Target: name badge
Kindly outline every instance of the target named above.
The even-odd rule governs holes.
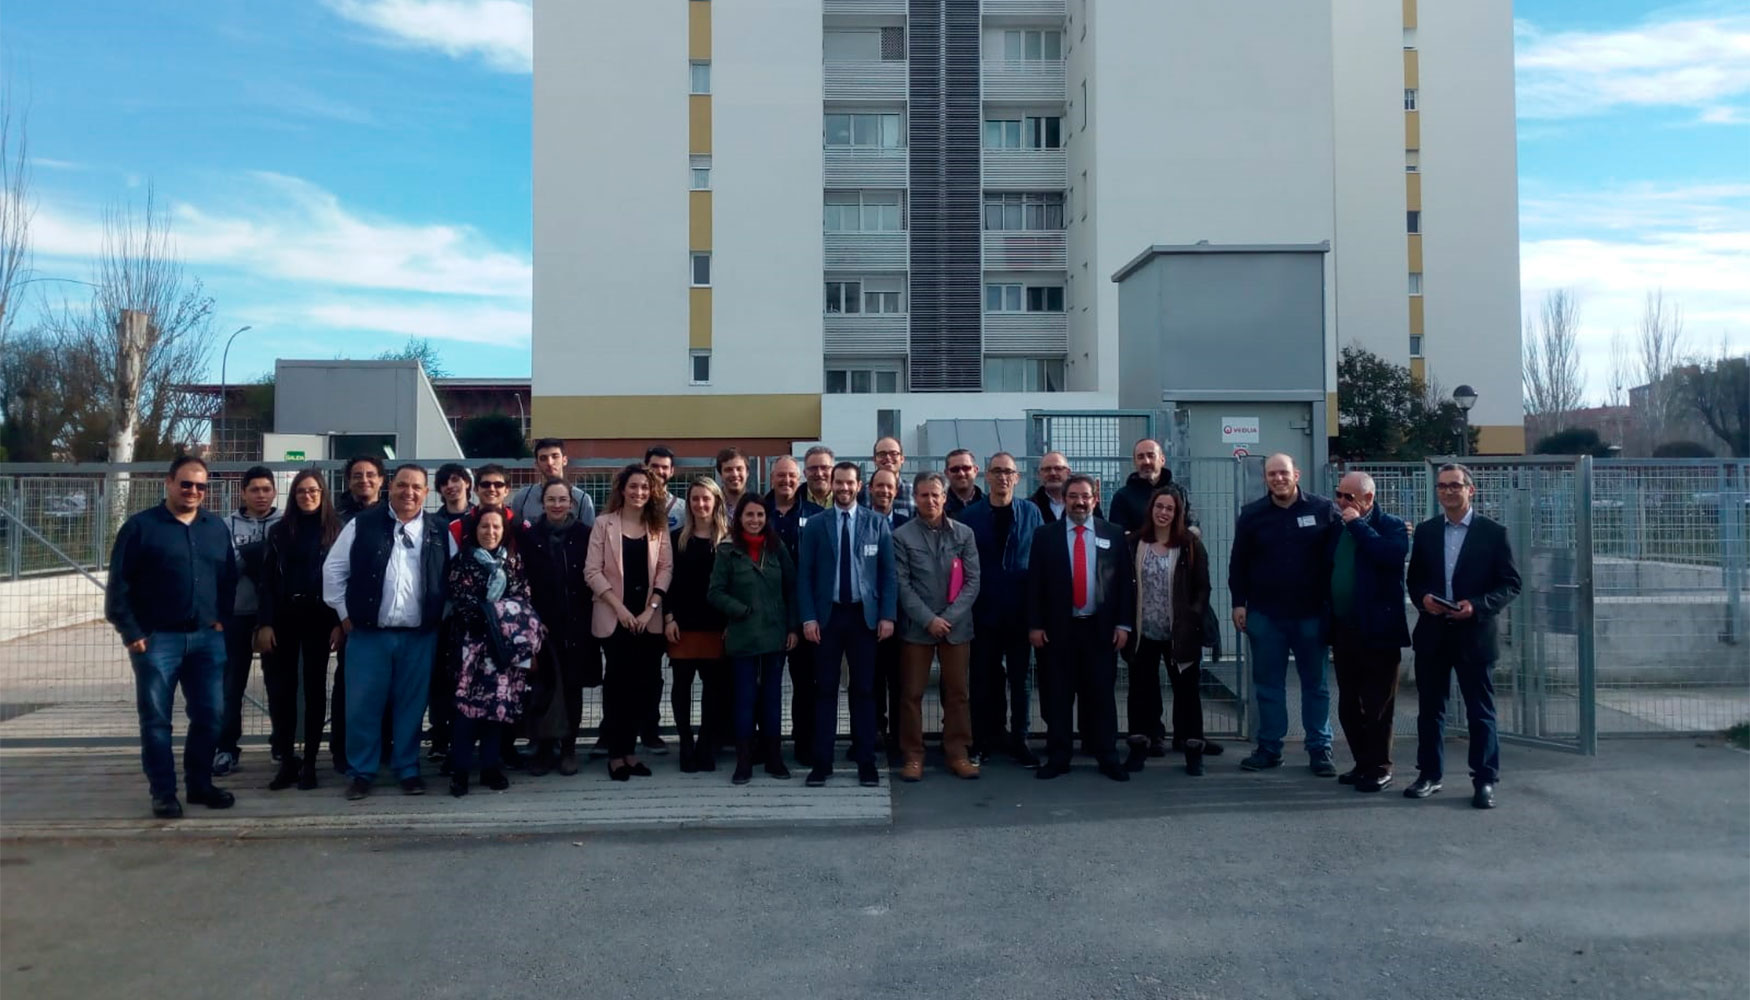
[[[868,557],[878,556],[879,548],[878,543],[869,543],[864,546],[864,555]]]
[[[798,527],[805,527],[808,519],[807,517],[798,517]]]
[[[1297,518],[1297,525],[1302,528],[1313,527],[1316,525],[1316,517],[1312,515],[1303,515]]]
[[[1097,549],[1109,549],[1111,545],[1111,540],[1107,538],[1096,538],[1095,543]]]

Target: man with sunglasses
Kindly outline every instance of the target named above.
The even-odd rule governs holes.
[[[174,689],[181,684],[189,719],[183,761],[187,800],[216,809],[230,808],[235,796],[212,785],[212,765],[220,728],[226,660],[223,625],[232,615],[238,568],[230,536],[221,518],[201,508],[209,490],[207,463],[198,457],[183,455],[173,461],[165,482],[165,502],[129,518],[120,529],[112,549],[105,606],[106,618],[116,628],[128,652],[135,678],[143,767],[149,783],[154,816],[167,819],[182,817],[172,745]]]

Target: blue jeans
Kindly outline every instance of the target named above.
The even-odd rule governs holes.
[[[347,637],[348,661],[345,695],[347,766],[350,777],[373,782],[381,764],[381,721],[387,708],[392,716],[392,766],[397,779],[419,776],[419,736],[428,698],[431,666],[436,646],[436,629],[382,629],[357,627]]]
[[[1292,651],[1301,684],[1301,714],[1307,752],[1329,751],[1333,740],[1329,719],[1330,698],[1326,678],[1327,651],[1321,618],[1275,618],[1249,609],[1246,621],[1258,715],[1257,747],[1261,751],[1280,756],[1288,726],[1286,682],[1288,656]]]
[[[164,632],[148,635],[146,652],[129,654],[136,681],[136,698],[141,730],[141,760],[153,798],[175,796],[177,785],[172,741],[174,692],[180,681],[188,720],[183,762],[186,785],[191,791],[211,787],[212,758],[220,729],[225,670],[225,635],[208,628],[186,633]]]
[[[737,746],[752,745],[756,714],[761,731],[775,745],[781,731],[782,691],[785,657],[781,651],[753,656],[738,656],[733,658],[734,706],[734,735]]]

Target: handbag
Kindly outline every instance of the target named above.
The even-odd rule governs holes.
[[[950,604],[957,600],[965,586],[965,573],[963,561],[960,557],[956,557],[952,560],[948,592],[948,600]]]
[[[668,656],[672,660],[712,660],[722,658],[725,654],[724,633],[718,632],[681,630],[678,641],[667,643]]]

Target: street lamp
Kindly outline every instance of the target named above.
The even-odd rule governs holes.
[[[1461,411],[1462,417],[1461,445],[1460,452],[1461,457],[1469,457],[1469,413],[1477,400],[1478,394],[1474,388],[1467,384],[1461,384],[1454,390],[1452,398]]]
[[[253,328],[249,325],[245,325],[234,331],[227,340],[222,356],[221,377],[221,389],[218,416],[214,428],[214,437],[218,436],[219,425],[223,423],[225,415],[228,391],[228,353],[233,342],[237,336]],[[219,442],[215,439],[214,444],[216,450]]]

